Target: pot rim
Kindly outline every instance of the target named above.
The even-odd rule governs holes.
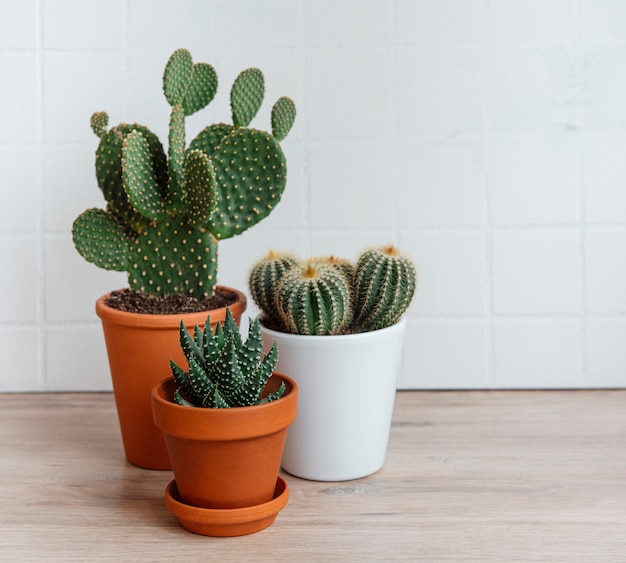
[[[162,380],[152,388],[151,395],[154,422],[163,432],[191,439],[229,440],[254,437],[273,433],[288,427],[297,417],[298,387],[295,381],[286,375],[274,371],[272,375],[285,382],[287,389],[285,393],[280,399],[265,404],[218,409],[212,408],[190,407],[176,404],[169,398],[177,384],[172,376]]]
[[[127,326],[159,328],[179,328],[181,318],[185,318],[186,325],[194,324],[203,325],[212,312],[223,311],[228,307],[235,317],[242,315],[247,306],[247,299],[245,294],[238,289],[227,286],[219,285],[215,287],[237,294],[237,300],[226,307],[204,311],[183,313],[165,314],[144,314],[117,310],[106,305],[106,300],[112,292],[107,293],[99,297],[96,302],[96,313],[102,320]]]
[[[329,335],[305,335],[282,332],[267,328],[260,322],[262,331],[275,338],[288,339],[293,339],[303,343],[308,341],[315,342],[349,342],[357,340],[361,341],[370,338],[376,338],[383,337],[397,331],[403,330],[407,323],[406,315],[403,315],[398,322],[390,326],[384,328],[370,331],[351,334]]]

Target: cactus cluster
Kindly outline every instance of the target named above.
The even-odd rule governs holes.
[[[409,306],[416,290],[417,274],[414,263],[393,245],[369,248],[361,254],[355,264],[345,259],[336,257],[312,258],[305,261],[298,260],[291,254],[272,251],[252,266],[249,278],[250,294],[263,312],[266,324],[285,332],[307,335],[330,335],[373,331],[393,325],[399,320]]]
[[[261,399],[263,390],[276,364],[278,351],[275,343],[265,357],[262,353],[262,343],[259,320],[251,320],[247,339],[245,343],[228,308],[223,326],[217,322],[214,334],[208,317],[203,330],[198,326],[194,326],[194,336],[190,335],[182,321],[180,327],[180,344],[188,364],[187,372],[170,359],[172,374],[179,386],[174,395],[174,401],[179,405],[209,408],[226,408],[247,406],[269,402],[280,398],[285,392],[285,383],[272,393]]]
[[[271,111],[272,133],[248,127],[264,99],[264,77],[259,69],[253,68],[242,71],[233,84],[230,95],[233,124],[218,123],[205,127],[186,148],[185,133],[185,118],[204,108],[216,96],[217,76],[212,66],[205,63],[193,63],[190,53],[183,48],[172,53],[163,73],[163,92],[171,108],[167,157],[159,139],[146,126],[124,123],[108,129],[108,114],[99,111],[91,117],[91,128],[100,139],[96,155],[96,173],[98,184],[107,203],[106,210],[95,208],[86,210],[74,222],[72,231],[75,247],[85,259],[104,269],[127,271],[130,288],[154,296],[180,294],[202,299],[213,295],[217,279],[217,241],[242,233],[270,214],[280,200],[286,185],[286,160],[279,143],[288,133],[295,119],[295,105],[290,98],[280,97]]]

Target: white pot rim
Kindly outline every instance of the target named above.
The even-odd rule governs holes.
[[[333,335],[302,335],[282,332],[267,328],[261,322],[261,327],[264,332],[276,338],[280,338],[284,340],[291,339],[303,342],[311,341],[318,342],[340,341],[347,342],[357,340],[363,340],[369,338],[378,338],[392,332],[403,329],[406,324],[406,316],[402,316],[400,320],[395,324],[385,328],[372,331],[351,334]]]

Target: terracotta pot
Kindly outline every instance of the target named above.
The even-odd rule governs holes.
[[[271,501],[274,497],[288,428],[296,418],[298,398],[297,385],[288,377],[275,372],[266,385],[265,393],[274,392],[284,380],[287,389],[284,396],[270,403],[245,407],[218,409],[180,406],[172,401],[177,384],[172,377],[163,381],[152,389],[152,405],[155,424],[163,431],[181,501],[185,504],[200,508],[229,509],[257,506]]]
[[[292,475],[317,481],[340,481],[361,478],[376,472],[384,466],[395,400],[397,379],[401,361],[406,322],[404,318],[391,327],[365,333],[333,336],[307,336],[281,333],[262,327],[264,350],[268,350],[274,340],[280,350],[277,369],[289,373],[299,387],[300,397],[297,419],[290,429],[282,462],[283,469]]]
[[[144,468],[165,470],[172,469],[162,432],[153,424],[150,395],[152,388],[155,384],[171,374],[169,364],[170,358],[182,366],[186,366],[186,361],[179,344],[179,326],[182,318],[190,331],[195,324],[203,326],[210,313],[212,326],[225,319],[226,307],[209,311],[179,315],[156,315],[129,313],[110,308],[105,304],[108,294],[99,298],[96,303],[96,312],[102,322],[119,421],[126,458],[130,463]],[[237,294],[238,300],[229,307],[237,324],[246,308],[247,302],[245,295],[236,289],[221,287]]]

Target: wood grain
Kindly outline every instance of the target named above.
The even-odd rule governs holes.
[[[139,469],[124,462],[113,399],[110,394],[64,394],[0,395],[0,561],[8,561],[252,561],[547,561],[626,562],[626,390],[614,391],[398,392],[386,466],[377,474],[361,480],[339,483],[317,483],[286,476],[291,490],[290,502],[270,528],[249,537],[219,539],[196,536],[182,529],[164,507],[161,495],[172,473]]]

